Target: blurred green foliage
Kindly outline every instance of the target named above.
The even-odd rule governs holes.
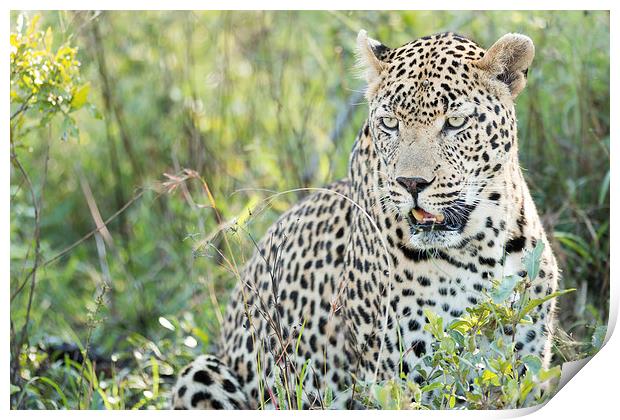
[[[246,232],[214,234],[220,224],[237,219],[245,221],[251,236],[258,239],[279,214],[305,193],[283,194],[259,215],[248,212],[275,192],[307,186],[320,186],[346,175],[349,150],[367,112],[361,92],[364,87],[353,71],[355,36],[361,27],[388,46],[397,46],[423,35],[451,29],[488,46],[506,32],[522,32],[534,39],[536,54],[526,89],[517,100],[521,162],[563,272],[561,289],[576,288],[576,292],[560,298],[560,325],[563,331],[556,346],[557,362],[579,357],[590,337],[607,321],[609,284],[609,12],[418,12],[152,12],[54,12],[34,13],[12,12],[11,59],[11,107],[12,143],[40,204],[40,261],[21,366],[21,382],[14,392],[14,407],[163,408],[173,370],[218,341],[219,320],[235,278],[230,271],[240,267],[253,248]],[[13,165],[11,172],[11,309],[12,335],[26,321],[29,293],[20,287],[34,263],[35,207],[23,176]],[[96,372],[90,359],[73,368],[54,358],[54,343],[65,341],[115,358],[115,362]],[[51,384],[73,383],[77,403]],[[71,247],[109,217],[107,227]],[[84,371],[91,376],[83,390]]]
[[[28,28],[24,27],[24,15],[19,15],[15,30],[10,36],[10,46],[11,88],[10,93],[11,105],[17,108],[11,111],[12,135],[18,130],[20,139],[13,139],[18,142],[32,129],[47,125],[55,115],[60,114],[64,117],[62,123],[63,130],[62,137],[63,141],[78,136],[78,129],[75,121],[70,114],[86,105],[90,86],[88,82],[80,86],[79,68],[81,63],[77,60],[77,49],[65,42],[54,51],[54,32],[50,26],[44,31],[38,30],[39,15],[35,15],[28,23]],[[29,110],[38,112],[34,118],[26,119],[24,113]],[[22,127],[27,120],[36,123],[32,126]]]

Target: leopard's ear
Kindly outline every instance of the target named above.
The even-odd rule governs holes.
[[[489,73],[494,78],[507,85],[512,97],[515,98],[522,90],[526,84],[528,70],[533,60],[535,52],[534,44],[530,38],[521,34],[511,33],[503,36],[490,47],[483,56],[474,64],[479,68]]]
[[[357,58],[358,66],[361,70],[364,78],[368,85],[366,96],[369,101],[376,92],[379,83],[381,73],[385,67],[385,63],[382,59],[390,49],[378,41],[368,37],[366,30],[360,30],[357,37]]]

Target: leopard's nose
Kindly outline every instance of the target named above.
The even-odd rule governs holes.
[[[433,180],[429,181],[423,178],[419,177],[397,177],[396,181],[402,186],[416,199],[418,194],[431,184]]]

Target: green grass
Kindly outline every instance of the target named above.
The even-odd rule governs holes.
[[[11,122],[12,163],[11,168],[11,357],[18,370],[12,378],[12,408],[164,408],[174,373],[195,355],[212,350],[218,340],[221,316],[238,270],[254,249],[247,233],[258,239],[281,212],[305,195],[303,191],[282,195],[260,213],[247,213],[276,191],[319,186],[346,175],[349,150],[367,111],[359,92],[363,87],[353,72],[355,37],[361,27],[390,47],[430,33],[454,29],[487,47],[506,32],[522,32],[532,37],[537,49],[527,86],[517,101],[521,162],[562,271],[561,289],[578,289],[560,299],[559,323],[562,329],[554,349],[556,362],[575,359],[591,352],[593,336],[599,337],[607,321],[609,290],[609,14],[605,12],[409,12],[109,12],[43,12],[38,27],[44,36],[51,27],[50,50],[55,51],[65,43],[78,48],[79,75],[54,86],[74,93],[88,85],[87,102],[77,101],[67,114],[60,107],[31,108]],[[83,363],[66,360],[56,350],[63,341],[91,354]],[[222,221],[245,221],[247,230],[214,235]],[[89,236],[99,219],[110,220],[105,231]],[[11,13],[12,32],[18,26],[20,12]],[[38,255],[35,283],[28,276]],[[11,114],[21,105],[12,97]],[[15,348],[24,330],[23,347]],[[56,117],[44,119],[50,109]],[[181,176],[172,180],[163,173]]]

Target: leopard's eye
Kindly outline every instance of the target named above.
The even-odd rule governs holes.
[[[447,128],[452,129],[456,129],[460,128],[464,125],[466,121],[466,117],[451,117],[447,119],[446,124]]]
[[[380,124],[382,128],[386,131],[392,132],[397,131],[399,126],[399,122],[398,119],[389,117],[382,117],[384,118],[380,118]]]

